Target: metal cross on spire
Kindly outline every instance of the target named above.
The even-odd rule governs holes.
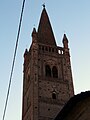
[[[45,7],[45,3],[41,6],[43,6],[44,9]]]

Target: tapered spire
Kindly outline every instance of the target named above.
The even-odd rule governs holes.
[[[64,34],[63,39],[63,44],[64,48],[68,48],[68,40],[66,34]]]
[[[56,43],[52,29],[48,15],[45,8],[45,5],[43,5],[43,9],[40,20],[38,28],[38,42],[44,44],[56,46]]]
[[[37,35],[36,28],[34,26],[32,33],[32,42],[37,42]]]

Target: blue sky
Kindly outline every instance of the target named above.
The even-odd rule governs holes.
[[[62,46],[62,38],[64,33],[66,33],[69,40],[69,44],[71,57],[72,71],[74,84],[75,94],[79,93],[83,91],[90,90],[90,52],[89,54],[90,48],[90,0],[42,0],[36,1],[26,0],[25,9],[23,19],[21,32],[19,42],[14,72],[12,81],[11,88],[8,105],[5,120],[21,120],[22,93],[23,71],[23,56],[25,49],[25,48],[29,48],[31,43],[31,33],[34,25],[37,29],[40,17],[40,16],[42,9],[42,4],[45,3],[46,5],[46,9],[48,13],[52,26],[56,40],[57,44],[61,46]],[[2,117],[4,105],[9,79],[12,61],[13,55],[14,50],[15,46],[17,31],[19,20],[21,8],[22,0],[1,0],[0,3],[0,69],[1,67],[0,72],[1,77],[0,82],[0,119],[2,119]]]

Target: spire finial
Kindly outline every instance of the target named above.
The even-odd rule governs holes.
[[[65,29],[64,31],[64,35],[66,33]]]
[[[34,27],[35,29],[35,24],[33,25]]]
[[[41,6],[43,6],[44,9],[45,7],[45,3]]]

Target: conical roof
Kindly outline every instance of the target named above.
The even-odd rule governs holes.
[[[41,16],[38,28],[38,42],[43,44],[56,46],[56,43],[52,29],[49,19],[48,15],[46,11],[45,6],[44,6]]]

